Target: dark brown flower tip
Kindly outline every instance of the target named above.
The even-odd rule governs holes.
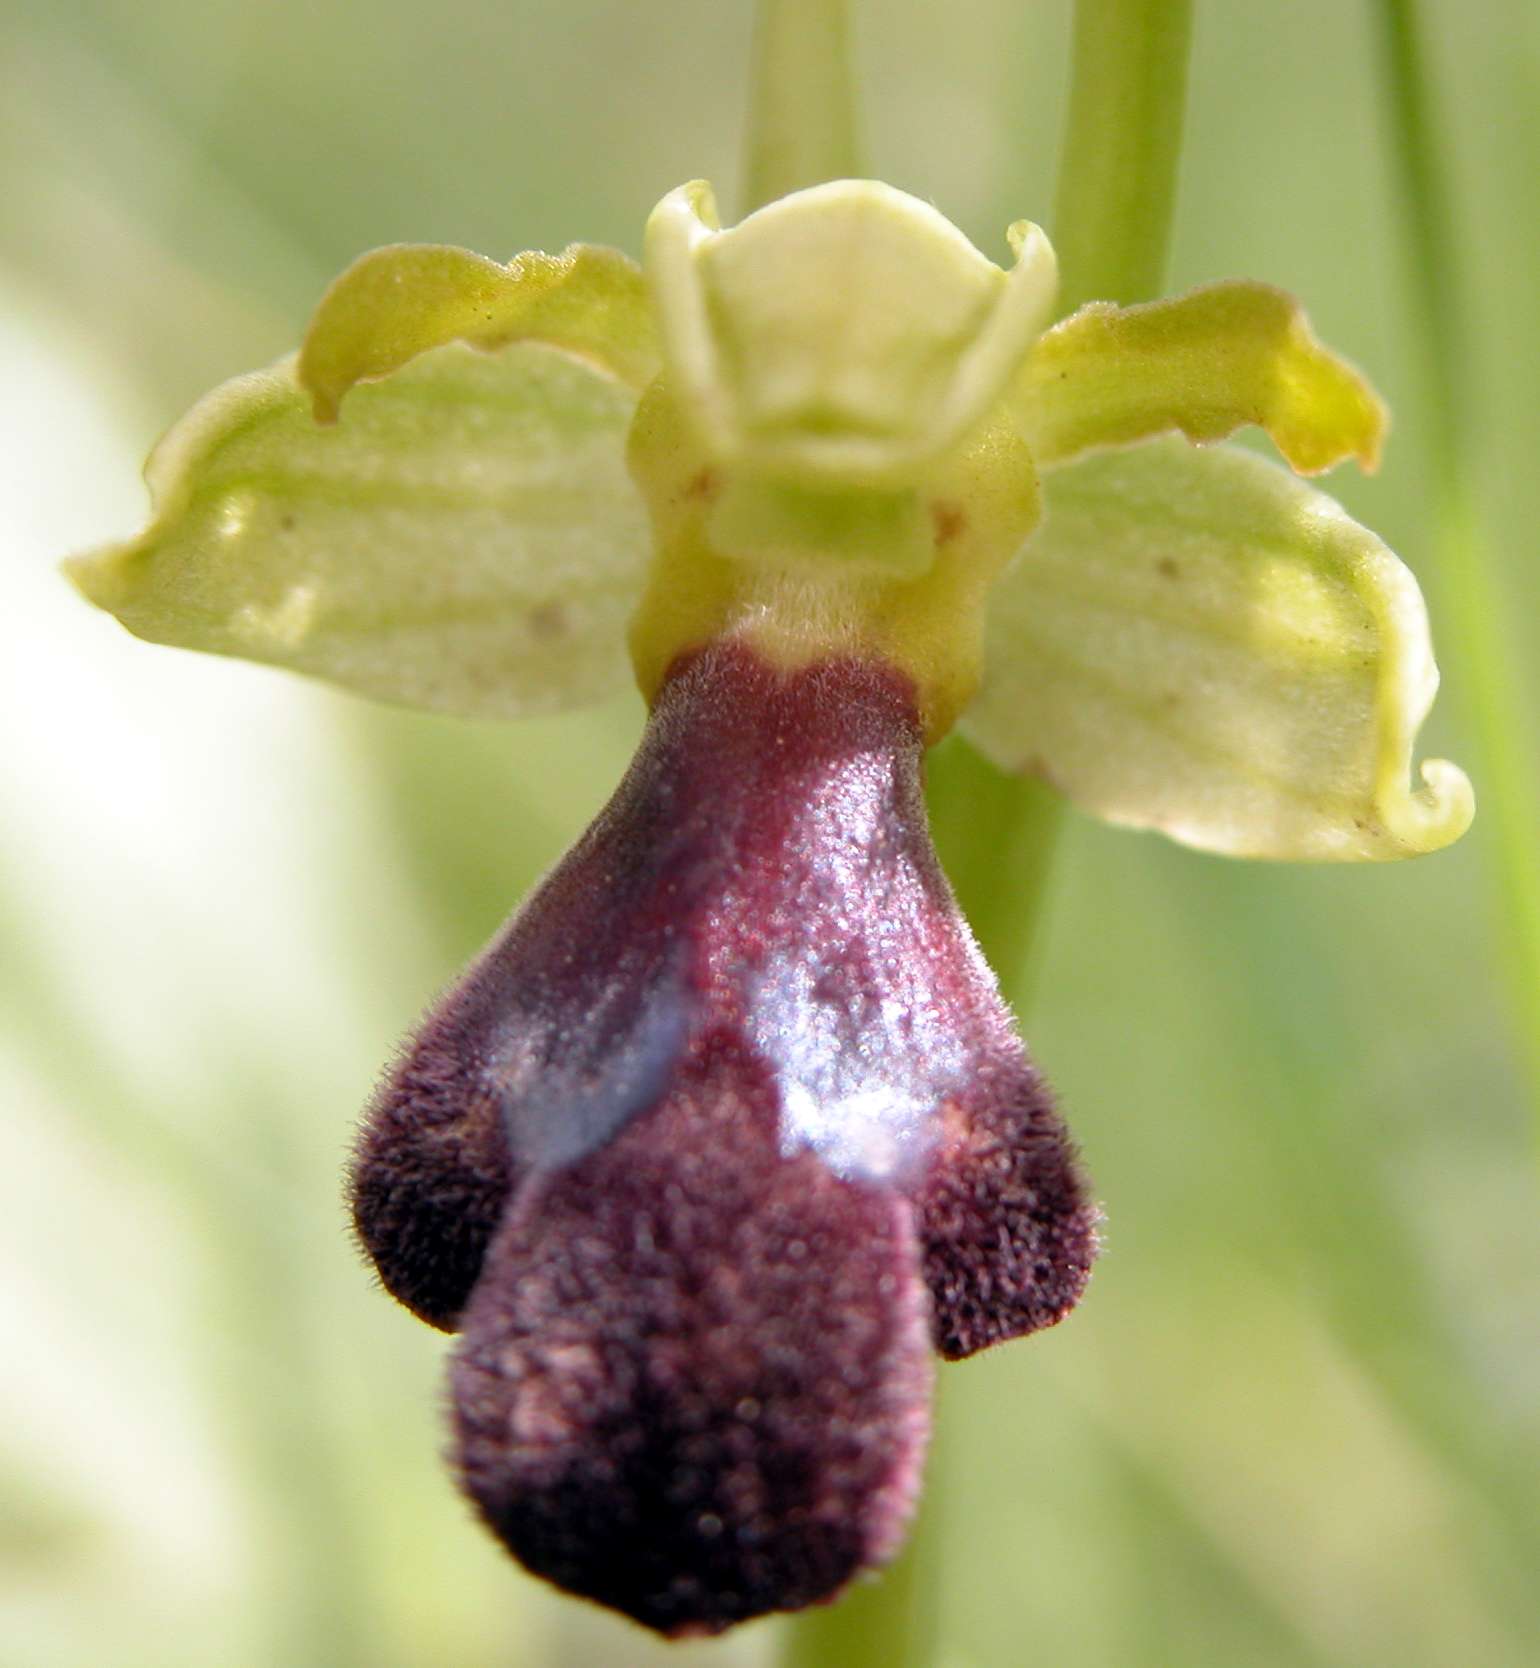
[[[932,1295],[935,1347],[948,1359],[964,1358],[982,1348],[1050,1326],[1064,1317],[1080,1298],[1097,1251],[1097,1211],[1085,1200],[1081,1181],[1045,1085],[1024,1056],[997,1073],[981,1074],[968,1093],[944,1110],[932,1160],[912,1192],[927,1281]]]
[[[910,685],[891,668],[845,659],[782,672],[739,644],[720,643],[680,661],[660,695],[637,758],[606,811],[432,1015],[375,1104],[355,1172],[356,1218],[388,1285],[425,1316],[466,1329],[453,1373],[458,1451],[465,1485],[494,1530],[533,1569],[670,1633],[823,1600],[896,1544],[923,1444],[923,1381],[915,1327],[951,1356],[1058,1320],[1081,1290],[1094,1248],[1093,1223],[1067,1139],[933,858],[920,794],[920,734]]]
[[[822,1600],[895,1550],[914,1501],[927,1429],[930,1364],[925,1297],[904,1202],[884,1187],[836,1177],[813,1153],[781,1154],[776,1089],[761,1065],[746,1060],[730,1038],[705,1038],[666,1099],[595,1151],[526,1190],[500,1232],[469,1308],[451,1372],[457,1455],[465,1486],[493,1530],[530,1570],[666,1634],[715,1632],[745,1618]]]
[[[513,1162],[503,1124],[503,1098],[484,1073],[477,1046],[485,1021],[463,987],[431,1014],[382,1087],[365,1119],[352,1167],[350,1186],[354,1230],[388,1291],[424,1321],[452,1331],[480,1273],[487,1246],[511,1196],[520,1169]]]

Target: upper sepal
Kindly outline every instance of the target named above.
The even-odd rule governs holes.
[[[1361,374],[1318,342],[1298,301],[1282,291],[1254,281],[1234,280],[1205,285],[1176,298],[1124,308],[1101,302],[1089,304],[1038,338],[1017,380],[1011,400],[1038,465],[1047,468],[1101,447],[1125,444],[1176,429],[1193,442],[1218,441],[1248,423],[1263,427],[1293,469],[1302,474],[1319,473],[1352,456],[1368,471],[1376,468],[1388,420],[1384,405]]]
[[[309,326],[299,357],[298,379],[313,394],[317,421],[334,422],[343,396],[358,382],[387,375],[420,354],[456,340],[491,350],[519,341],[537,341],[572,352],[638,393],[656,372],[659,357],[641,269],[621,252],[601,246],[574,244],[556,257],[537,251],[521,253],[506,266],[462,248],[404,244],[378,248],[357,259],[327,290]]]
[[[680,188],[661,201],[648,223],[644,252],[671,382],[702,442],[722,466],[811,488],[902,487],[985,419],[1050,315],[1057,278],[1052,249],[1039,229],[1022,222],[1008,233],[1018,261],[1007,275],[928,204],[877,181],[841,180],[790,194],[720,231],[710,187],[700,181]]]
[[[485,353],[455,343],[420,355],[387,379],[357,388],[345,423],[323,429],[315,423],[291,361],[233,380],[205,397],[163,438],[146,467],[155,516],[131,542],[72,559],[65,570],[85,595],[146,639],[286,666],[381,699],[468,716],[503,717],[579,704],[625,684],[625,626],[641,590],[648,548],[645,511],[624,467],[624,439],[635,402],[629,388],[561,351],[528,343]]]
[[[1386,546],[1325,496],[1260,458],[1229,446],[1200,451],[1174,438],[1081,460],[1045,476],[1045,522],[998,588],[989,622],[984,685],[962,728],[1001,767],[1041,776],[1084,808],[1114,822],[1160,829],[1185,844],[1230,855],[1298,859],[1392,858],[1435,850],[1459,838],[1473,817],[1473,795],[1463,771],[1443,760],[1422,762],[1420,787],[1410,786],[1415,738],[1438,686],[1425,611],[1415,579]]]

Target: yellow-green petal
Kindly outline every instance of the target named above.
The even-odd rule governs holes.
[[[1097,448],[1126,444],[1176,429],[1196,443],[1218,440],[1249,423],[1265,429],[1289,464],[1300,474],[1316,474],[1352,456],[1370,471],[1377,465],[1388,421],[1384,405],[1361,374],[1318,342],[1299,303],[1282,291],[1250,281],[1229,281],[1201,287],[1175,299],[1124,308],[1100,302],[1085,306],[1038,339],[1015,386],[1015,409],[1040,467],[1051,467]]]
[[[602,246],[572,245],[559,256],[527,251],[505,266],[467,250],[446,246],[396,244],[366,253],[336,279],[323,298],[306,334],[299,361],[299,380],[313,393],[317,420],[334,421],[343,396],[358,382],[387,375],[420,354],[456,340],[494,350],[516,341],[537,341],[578,354],[638,392],[659,368],[656,336],[639,267],[622,253]]]
[[[286,666],[381,699],[462,715],[503,717],[557,709],[599,697],[629,680],[624,631],[643,585],[649,543],[645,511],[624,467],[624,439],[636,401],[628,388],[557,349],[521,343],[490,354],[457,344],[424,353],[387,380],[360,386],[338,426],[317,427],[291,361],[232,381],[207,396],[160,442],[147,467],[155,518],[132,542],[73,559],[67,571],[84,594],[148,640]]]
[[[1426,760],[1412,787],[1413,746],[1438,684],[1424,607],[1415,579],[1388,548],[1328,498],[1276,466],[1233,447],[1196,451],[1177,438],[1081,460],[1044,478],[1045,521],[999,586],[990,615],[983,689],[963,721],[964,732],[1002,768],[1044,778],[1084,809],[1117,823],[1158,829],[1185,844],[1230,855],[1298,859],[1390,859],[1438,849],[1463,834],[1474,810],[1470,784],[1453,763]]]

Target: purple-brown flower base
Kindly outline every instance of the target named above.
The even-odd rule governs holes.
[[[388,1289],[427,1321],[462,1333],[451,1364],[455,1454],[465,1488],[492,1529],[529,1569],[667,1634],[713,1632],[755,1615],[818,1603],[897,1549],[913,1505],[927,1434],[932,1347],[953,1358],[1058,1321],[1080,1295],[1095,1248],[1094,1223],[1066,1136],[933,857],[920,792],[921,737],[910,683],[890,667],[844,658],[785,672],[730,640],[680,658],[660,694],[636,759],[606,811],[427,1019],[373,1105],[353,1172],[356,1226]]]

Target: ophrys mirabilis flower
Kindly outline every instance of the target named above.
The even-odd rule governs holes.
[[[456,249],[396,247],[362,258],[326,295],[299,357],[216,391],[170,433],[149,466],[157,516],[138,540],[72,564],[80,587],[144,637],[287,665],[373,695],[449,712],[513,716],[593,699],[634,673],[652,712],[634,764],[605,812],[421,1025],[371,1107],[352,1173],[357,1230],[391,1292],[433,1324],[460,1332],[450,1367],[459,1476],[490,1526],[532,1570],[673,1634],[824,1600],[899,1544],[924,1453],[932,1350],[954,1357],[1057,1321],[1080,1296],[1095,1249],[1095,1212],[1062,1125],[931,854],[920,794],[924,750],[956,726],[1002,768],[1037,773],[1093,813],[1237,856],[1378,859],[1436,849],[1464,831],[1472,796],[1455,766],[1434,761],[1411,786],[1412,745],[1437,683],[1419,592],[1380,541],[1285,469],[1211,441],[1258,423],[1299,473],[1378,457],[1384,412],[1363,379],[1314,340],[1296,303],[1264,285],[1229,282],[1140,308],[1093,304],[1054,324],[1054,256],[1036,227],[1012,227],[1013,270],[997,268],[930,207],[876,182],[842,181],[789,195],[722,232],[705,186],[671,193],[648,223],[645,267],[589,245],[501,265]]]

